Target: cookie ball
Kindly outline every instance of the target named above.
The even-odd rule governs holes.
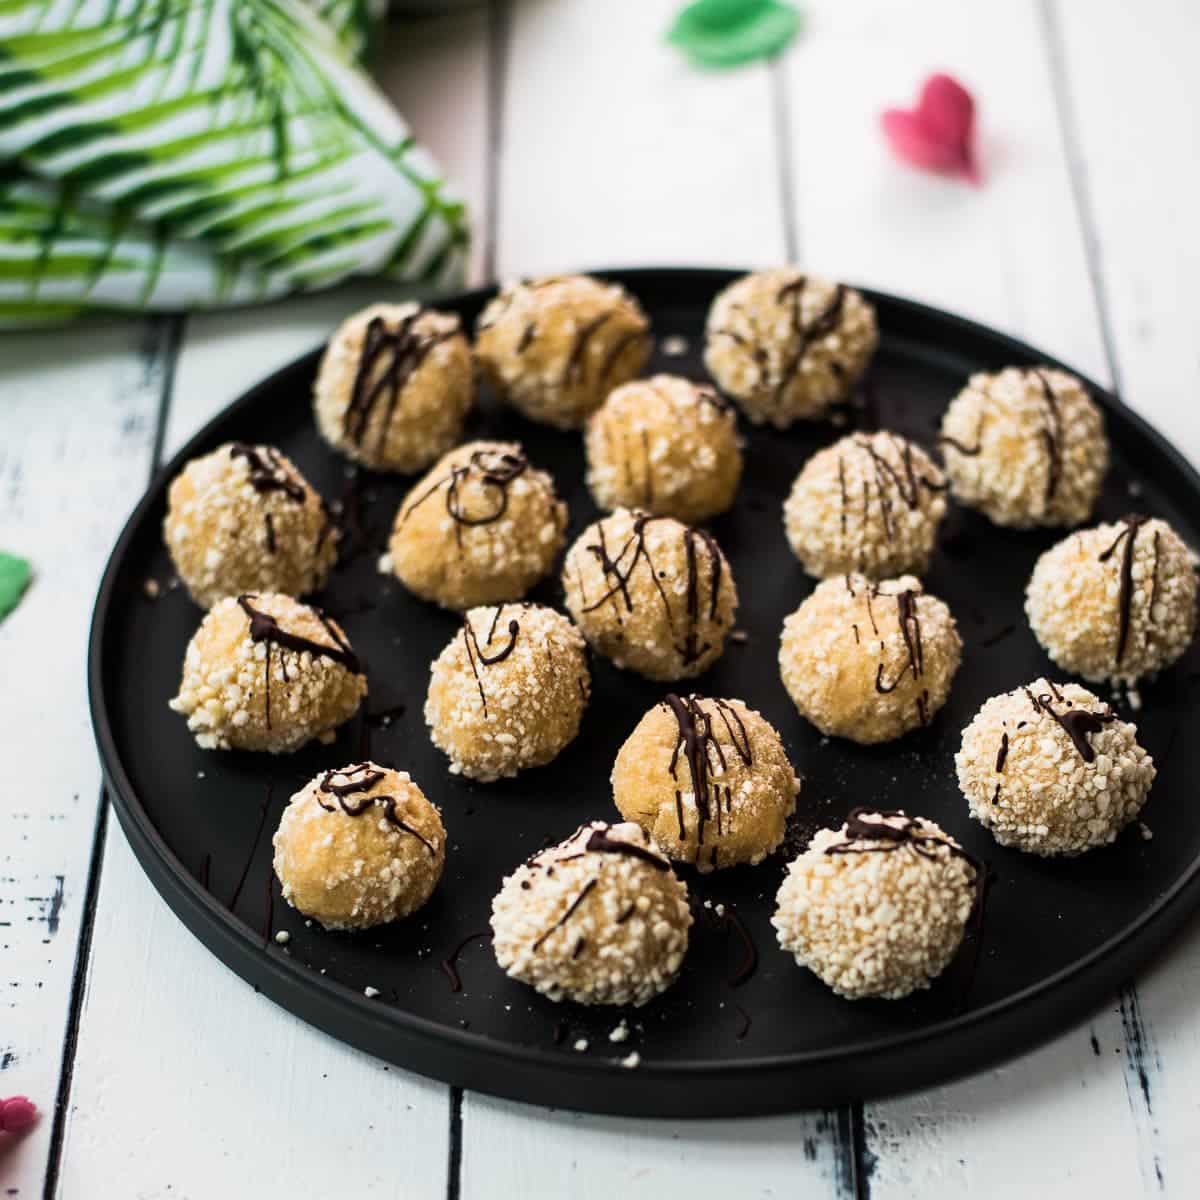
[[[695,864],[701,872],[745,863],[758,864],[782,843],[786,819],[793,813],[800,785],[777,733],[763,717],[740,700],[671,695],[646,713],[617,755],[612,774],[613,799],[622,816],[642,827],[669,858]]]
[[[1188,648],[1195,632],[1197,581],[1193,558],[1187,546],[1167,522],[1131,514],[1120,521],[1072,534],[1039,557],[1026,592],[1026,612],[1035,636],[1054,662],[1063,669],[1092,681],[1130,685],[1174,663]]]
[[[1042,856],[1075,855],[1112,842],[1122,828],[1136,817],[1146,799],[1156,772],[1151,758],[1138,743],[1136,726],[1121,721],[1111,708],[1081,686],[1071,683],[1055,684],[1043,678],[1014,691],[989,699],[965,730],[955,761],[959,784],[973,817],[989,828],[999,843]]]
[[[619,286],[584,276],[563,276],[507,285],[482,313],[477,328],[475,352],[483,372],[497,394],[530,419],[562,429],[579,429],[612,389],[638,376],[652,349],[649,322],[636,300]]]
[[[955,498],[965,505],[979,509],[996,524],[1020,528],[1075,525],[1089,518],[1108,467],[1109,453],[1102,412],[1075,376],[1055,368],[1011,368],[995,374],[975,374],[948,408],[942,422],[940,444]]]
[[[946,513],[945,477],[931,459],[910,441],[890,432],[855,433],[814,454],[801,470],[784,505],[785,528],[789,544],[807,572],[818,579],[856,571],[879,580],[907,573],[923,575],[928,565],[940,523]]]
[[[634,823],[610,825],[595,820],[559,844],[535,855],[505,879],[492,907],[493,946],[498,964],[509,976],[530,985],[555,1002],[565,999],[588,1005],[643,1005],[666,989],[677,977],[687,946],[691,919],[686,886],[674,875],[667,860],[654,848],[646,834]]]
[[[187,647],[178,695],[169,702],[171,708],[185,717],[199,747],[290,753],[311,740],[332,741],[336,729],[355,714],[368,689],[361,664],[340,626],[320,610],[278,593],[260,593],[221,600],[208,612]]]
[[[163,538],[177,573],[195,602],[204,608],[247,591],[271,591],[298,596],[321,589],[337,556],[337,536],[320,497],[286,456],[273,447],[234,442],[189,462],[169,487]]]
[[[962,645],[953,616],[943,601],[927,593],[913,575],[874,583],[858,573],[820,582],[811,595],[785,621],[779,656],[782,680],[798,711],[824,735],[843,737],[864,745],[888,741],[928,724],[946,701],[961,660]]]
[[[446,836],[439,812],[407,774],[368,761],[321,773],[291,798],[274,836],[274,870],[287,903],[330,930],[363,929],[408,917],[426,903],[441,877],[445,860]]]
[[[410,304],[374,304],[348,318],[333,335],[322,358],[314,385],[313,400],[317,425],[325,441],[347,457],[374,470],[412,473],[425,468],[458,441],[475,393],[473,359],[458,316]]]
[[[982,870],[936,823],[897,812],[856,808],[840,830],[824,829],[815,835],[808,849],[793,862],[778,893],[774,924],[780,945],[839,995],[852,999],[874,998],[899,999],[928,986],[944,971],[958,950],[977,899]]]
[[[820,419],[845,400],[871,360],[879,340],[873,307],[854,289],[808,275],[789,267],[748,274],[722,291],[713,302],[707,318],[705,364],[720,388],[737,402],[751,422],[785,428],[800,419]]]
[[[615,390],[589,420],[585,444],[588,464],[587,482],[599,508],[636,507],[657,515],[668,515],[688,523],[699,523],[730,508],[743,470],[734,409],[713,389],[676,376],[658,375],[650,379],[631,382]]]
[[[584,639],[569,619],[552,609],[527,603],[473,608],[464,615],[463,626],[433,663],[424,713],[434,744],[450,758],[450,772],[487,782],[551,762],[576,736],[592,689]]]
[[[737,593],[729,566],[713,536],[668,517],[655,517],[637,510],[621,509],[588,527],[568,550],[562,574],[566,606],[592,648],[619,666],[654,680],[671,681],[698,676],[720,657],[737,608]]]
[[[398,509],[383,568],[392,571],[411,592],[443,607],[455,610],[519,599],[549,572],[565,540],[567,508],[558,498],[551,475],[533,467],[517,443],[478,441],[463,444],[445,455],[409,493]]]

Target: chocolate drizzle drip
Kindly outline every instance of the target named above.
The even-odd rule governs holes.
[[[290,474],[279,452],[272,447],[259,447],[243,442],[233,442],[230,448],[230,457],[246,459],[249,469],[249,481],[256,492],[261,494],[280,492],[296,503],[303,503],[307,494],[304,485]]]
[[[259,598],[253,594],[243,594],[236,600],[249,619],[249,636],[254,643],[265,642],[267,649],[265,661],[265,716],[267,728],[271,729],[270,679],[271,675],[271,647],[275,645],[279,650],[284,682],[288,682],[286,662],[282,652],[289,650],[298,654],[305,652],[335,662],[355,674],[362,674],[361,663],[344,637],[320,608],[308,606],[328,633],[335,645],[328,646],[283,629],[272,615],[253,607],[251,601]]]
[[[1003,733],[994,768],[997,773],[1003,773],[1009,748],[1009,736],[1006,730]]]
[[[405,509],[399,523],[403,525],[412,513],[440,490],[445,488],[445,509],[455,523],[456,535],[461,543],[461,528],[487,525],[500,520],[507,511],[509,500],[509,485],[529,468],[528,460],[522,451],[500,451],[486,449],[473,452],[466,464],[452,468],[449,473],[439,479]],[[461,486],[476,476],[484,490],[493,494],[494,508],[478,516],[468,516],[462,507]]]
[[[1027,688],[1023,689],[1036,712],[1044,712],[1064,730],[1084,762],[1091,764],[1096,759],[1095,751],[1088,739],[1091,735],[1100,731],[1104,725],[1116,720],[1116,715],[1111,709],[1098,713],[1072,707],[1071,702],[1064,699],[1052,682],[1050,687],[1054,695],[1040,694],[1036,696]],[[1068,712],[1056,713],[1053,707],[1053,700],[1068,705]]]
[[[456,945],[448,956],[439,964],[440,968],[450,981],[452,993],[458,993],[462,991],[462,980],[457,968],[457,964],[459,957],[465,948],[474,941],[491,937],[491,930],[483,930],[468,934]]]
[[[386,819],[390,824],[420,841],[432,856],[436,857],[436,847],[418,831],[404,821],[396,811],[396,798],[389,796],[363,796],[386,777],[383,771],[372,768],[371,764],[364,762],[344,768],[327,771],[322,777],[318,787],[317,803],[325,811],[332,812],[339,808],[349,817],[358,818],[375,806],[383,808]],[[329,805],[321,798],[321,794],[332,795],[337,803]],[[335,784],[334,777],[341,777],[345,782]]]
[[[700,697],[690,696],[686,700],[671,692],[663,701],[677,720],[678,735],[669,766],[672,778],[678,781],[678,767],[681,756],[687,761],[697,815],[697,860],[704,842],[705,824],[715,821],[718,838],[723,832],[723,812],[728,813],[733,805],[731,786],[714,783],[709,776],[714,762],[723,774],[727,764],[726,752],[713,730],[713,715],[703,709]],[[709,700],[725,726],[730,745],[744,764],[750,766],[753,760],[748,732],[736,711],[722,699]],[[680,841],[686,840],[681,789],[676,788],[675,799]]]
[[[907,662],[891,683],[885,685],[883,681],[884,665],[882,661],[877,665],[875,691],[881,694],[888,694],[896,689],[906,674],[911,671],[914,680],[922,679],[924,670],[923,647],[919,611],[917,603],[918,593],[910,588],[896,594],[898,623],[907,654]],[[917,698],[917,706],[922,726],[928,724],[928,692],[926,688]],[[874,587],[868,590],[868,611],[871,612],[870,596],[880,594]]]
[[[829,302],[810,325],[805,325],[802,308],[802,298],[807,285],[807,279],[803,274],[781,286],[775,300],[782,305],[791,297],[791,318],[793,331],[797,339],[795,349],[782,370],[774,388],[774,402],[780,405],[788,386],[792,383],[799,371],[806,353],[814,341],[826,336],[835,330],[841,317],[846,291],[844,285],[838,283]]]
[[[575,898],[557,921],[534,942],[532,950],[536,952],[551,934],[566,924],[586,898],[597,885],[597,878],[593,877],[586,882]]]
[[[1031,373],[1038,382],[1047,408],[1048,423],[1041,433],[1047,448],[1048,468],[1045,497],[1048,502],[1055,496],[1061,473],[1062,437],[1061,417],[1056,396],[1052,387],[1041,370],[1037,368],[1031,368]]]
[[[727,980],[730,987],[737,988],[747,981],[754,973],[758,964],[758,956],[755,944],[749,932],[733,908],[727,905],[724,917],[725,924],[733,930],[742,945],[743,953],[742,960]]]
[[[585,845],[585,850],[626,855],[644,861],[660,872],[670,870],[668,862],[657,854],[647,848],[619,839],[609,838],[607,829],[595,829],[590,835]]]
[[[468,617],[464,615],[463,621],[464,643],[468,659],[479,693],[485,718],[488,714],[487,699],[479,666],[489,666],[503,661],[509,657],[515,649],[520,633],[520,624],[515,618],[508,623],[508,643],[490,657],[480,645],[477,635]],[[485,644],[491,646],[500,616],[506,605],[501,604],[495,607],[492,621]]]
[[[937,438],[938,445],[948,445],[962,455],[969,457],[977,456],[981,453],[982,447],[980,436],[977,434],[975,447],[969,447],[951,436],[943,434]]]
[[[1118,628],[1115,661],[1119,666],[1126,652],[1132,613],[1133,577],[1132,573],[1136,539],[1141,526],[1149,520],[1141,514],[1128,514],[1122,518],[1124,528],[1110,546],[1099,555],[1098,562],[1107,562],[1114,554],[1119,546],[1124,546],[1120,568],[1120,577],[1118,603]],[[1157,574],[1158,543],[1156,534],[1155,546],[1155,578]]]
[[[379,424],[376,436],[376,449],[382,448],[402,391],[411,377],[435,346],[457,335],[457,329],[442,333],[420,334],[415,325],[424,313],[419,309],[405,318],[394,328],[389,328],[381,316],[374,317],[368,323],[348,405],[343,420],[343,434],[360,447],[363,443],[371,416],[381,398],[388,396],[384,419]]]

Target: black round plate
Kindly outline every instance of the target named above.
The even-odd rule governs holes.
[[[478,785],[450,776],[421,719],[429,664],[456,629],[456,618],[413,599],[375,563],[408,480],[367,476],[348,495],[360,502],[368,547],[340,567],[320,601],[342,622],[369,669],[370,701],[331,747],[312,746],[290,757],[201,752],[166,702],[176,691],[184,648],[202,616],[180,588],[148,600],[144,582],[172,575],[160,534],[167,483],[189,459],[233,438],[280,445],[330,501],[347,490],[347,466],[318,439],[309,408],[317,351],[265,380],[212,421],[166,466],[127,523],[98,593],[90,653],[90,688],[96,734],[117,814],[148,876],[188,927],[223,961],[286,1009],[349,1043],[414,1070],[471,1088],[564,1108],[641,1115],[717,1116],[781,1111],[931,1085],[1028,1049],[1097,1008],[1176,931],[1198,898],[1200,811],[1190,800],[1200,768],[1200,741],[1186,732],[1200,708],[1194,652],[1145,691],[1138,727],[1160,771],[1144,817],[1156,836],[1146,841],[1135,824],[1112,847],[1072,861],[1046,861],[999,848],[967,814],[951,762],[963,728],[987,696],[1019,686],[1050,668],[1023,619],[1023,589],[1036,557],[1059,535],[998,530],[971,512],[952,511],[926,584],[953,608],[966,648],[950,701],[926,731],[871,749],[821,738],[791,708],[775,662],[782,620],[812,589],[783,538],[780,505],[801,463],[844,431],[822,423],[783,433],[746,429],[747,470],[735,508],[712,525],[738,580],[745,643],[732,643],[695,690],[743,698],[776,725],[804,782],[790,848],[756,868],[685,876],[696,899],[735,910],[758,956],[757,971],[735,987],[752,951],[735,927],[701,906],[681,980],[655,1003],[628,1013],[553,1004],[500,973],[484,938],[469,942],[456,963],[464,985],[457,993],[442,962],[465,937],[487,929],[491,900],[502,877],[529,854],[590,818],[614,816],[608,781],[614,754],[643,712],[670,690],[594,662],[595,692],[579,739],[550,766],[495,785]],[[900,1002],[840,1000],[777,948],[768,919],[787,860],[813,831],[864,802],[932,817],[995,870],[981,947],[973,934],[950,970],[930,990]],[[271,869],[271,836],[287,798],[317,771],[361,758],[367,750],[378,760],[409,770],[443,812],[450,839],[446,873],[430,905],[407,922],[356,936],[326,933],[280,902]],[[855,421],[894,429],[930,446],[942,410],[970,372],[1050,360],[1017,341],[912,302],[872,293],[883,335]],[[1112,520],[1134,508],[1168,518],[1191,544],[1200,546],[1200,480],[1170,444],[1094,384],[1105,411],[1116,460],[1096,517]],[[705,310],[732,272],[639,269],[607,273],[637,295],[651,317],[660,346],[648,369],[704,377],[700,356]],[[534,463],[550,468],[571,508],[571,537],[597,514],[584,485],[581,438],[537,427],[498,407],[486,392],[469,434],[521,439]],[[439,304],[472,325],[491,292],[478,291]],[[607,1036],[624,1014],[633,1033],[621,1044]],[[536,596],[555,603],[560,591],[552,580]],[[617,1063],[634,1048],[642,1057],[636,1070]],[[270,935],[288,930],[286,949]]]

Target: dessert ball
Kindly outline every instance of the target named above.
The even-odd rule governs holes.
[[[800,472],[784,505],[786,537],[808,574],[820,578],[856,571],[878,580],[906,573],[925,573],[946,508],[944,474],[923,451],[908,440],[889,432],[852,434],[813,455]]]
[[[786,267],[747,275],[725,289],[715,298],[707,317],[705,363],[721,389],[735,399],[752,423],[785,428],[798,419],[820,419],[844,401],[872,358],[879,339],[873,307],[855,290]]]
[[[780,888],[773,922],[780,945],[838,994],[849,999],[875,998],[898,999],[927,986],[949,965],[961,943],[982,882],[982,869],[936,823],[897,812],[856,808],[841,829],[818,831],[807,850],[793,862]]]
[[[207,609],[223,598],[257,590],[300,595],[321,589],[335,560],[337,536],[320,497],[286,456],[272,447],[233,442],[190,462],[170,484],[163,537],[177,573],[196,603]]]
[[[1009,368],[992,375],[976,374],[948,407],[942,423],[940,443],[955,499],[984,513],[996,524],[1021,528],[1076,525],[1089,518],[1108,466],[1108,448],[1102,413],[1075,376],[1053,368]]]
[[[276,593],[260,593],[221,600],[209,611],[187,647],[178,695],[168,703],[173,710],[185,716],[198,745],[204,749],[233,749],[287,753],[314,739],[330,742],[336,729],[354,715],[367,691],[366,676],[341,627],[317,608]]]
[[[434,662],[424,712],[434,742],[450,759],[450,772],[486,782],[515,775],[522,769],[549,764],[576,736],[592,688],[584,638],[564,615],[538,604],[510,604],[470,609],[464,616],[463,626]]]
[[[800,714],[825,734],[867,744],[892,740],[928,723],[945,703],[961,660],[962,645],[953,616],[943,601],[925,591],[913,575],[874,583],[858,573],[825,580],[785,621],[779,657],[782,680]]]
[[[520,598],[549,572],[565,538],[567,506],[558,499],[551,475],[532,466],[518,443],[478,441],[463,444],[445,455],[408,494],[398,510],[383,567],[392,571],[411,592],[443,607],[458,610]]]
[[[1178,659],[1187,649],[1195,632],[1197,583],[1195,567],[1188,547],[1165,521],[1130,514],[1120,522],[1103,525],[1070,535],[1039,557],[1026,592],[1026,612],[1037,639],[1058,667],[1089,680],[1131,685],[1144,676],[1152,676]]]
[[[1156,774],[1152,759],[1136,740],[1136,727],[1120,720],[1110,707],[1076,683],[1055,684],[1043,678],[987,701],[966,729],[955,760],[959,784],[973,816],[990,829],[999,843],[1044,856],[1075,855],[1109,843],[1140,811]]]
[[[615,803],[622,816],[642,827],[670,858],[695,864],[701,872],[744,863],[757,864],[780,845],[800,787],[778,734],[759,713],[747,707],[742,700],[671,695],[646,713],[618,753],[611,777]]]
[[[562,572],[566,606],[592,648],[618,665],[654,680],[669,681],[698,676],[720,657],[737,609],[737,593],[729,566],[713,536],[668,517],[656,517],[637,510],[621,509],[588,527],[569,549]]]
[[[647,835],[634,823],[610,825],[595,820],[559,844],[534,855],[503,882],[492,909],[493,948],[500,967],[513,978],[530,985],[554,1001],[568,999],[582,1004],[643,1005],[666,989],[676,978],[687,947],[691,917],[686,886],[673,874],[668,861],[657,852]]]
[[[351,316],[336,330],[323,355],[314,386],[314,409],[319,431],[329,444],[353,460],[375,470],[411,473],[425,468],[458,441],[475,392],[473,359],[457,315],[425,309],[414,303],[375,304]]]
[[[637,377],[652,349],[649,322],[635,299],[619,286],[584,276],[563,276],[507,285],[482,313],[477,329],[475,352],[483,372],[497,393],[529,419],[564,429],[577,429],[600,406],[609,390]]]
[[[320,774],[292,797],[274,836],[274,867],[285,901],[327,929],[363,929],[404,918],[425,905],[442,875],[447,837],[438,810],[405,772],[364,762]]]
[[[635,507],[657,515],[668,515],[689,523],[700,523],[730,507],[742,473],[742,456],[738,443],[736,418],[731,406],[711,388],[676,376],[658,375],[650,379],[631,382],[615,390],[588,422],[586,441],[589,486],[599,508]]]

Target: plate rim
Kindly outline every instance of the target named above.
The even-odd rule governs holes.
[[[863,1098],[858,1073],[863,1063],[886,1056],[883,1085],[866,1089],[871,1097],[891,1095],[957,1079],[1033,1049],[1067,1031],[1106,1002],[1094,999],[1098,990],[1115,991],[1163,950],[1200,901],[1200,853],[1154,904],[1088,954],[1003,999],[917,1029],[886,1034],[830,1049],[682,1062],[644,1060],[635,1072],[608,1058],[565,1058],[561,1051],[457,1029],[367,997],[308,968],[261,937],[207,891],[168,846],[141,803],[121,761],[105,699],[105,635],[120,573],[131,545],[181,466],[203,449],[232,415],[252,406],[282,378],[319,359],[323,345],[299,355],[247,389],[205,422],[155,473],[124,524],[106,563],[90,622],[87,661],[89,711],[107,794],[142,869],[176,916],[224,964],[285,1010],[333,1037],[428,1077],[517,1100],[599,1113],[673,1117],[754,1116]],[[979,322],[908,297],[851,284],[873,303],[989,341],[1018,361],[1037,361],[1075,373],[1106,410],[1115,410],[1200,493],[1200,472],[1162,433],[1107,388],[1020,339]],[[669,276],[715,290],[747,273],[738,269],[694,267],[611,267],[585,272],[626,285],[636,296],[639,282]],[[494,284],[437,296],[431,304],[480,305],[497,293]],[[716,1105],[696,1102],[688,1089],[702,1079],[732,1086],[725,1100]],[[794,1076],[821,1068],[845,1071],[847,1086],[813,1088]],[[600,1084],[595,1094],[557,1095],[554,1080]],[[922,1050],[952,1041],[952,1065],[938,1055],[923,1065]],[[551,1086],[527,1086],[531,1077],[550,1077]],[[480,1063],[493,1074],[481,1083],[477,1073]],[[775,1091],[754,1086],[765,1081],[785,1086]],[[380,1044],[413,1052],[392,1054]],[[983,1045],[960,1045],[976,1036]],[[415,1052],[424,1041],[431,1055]]]

